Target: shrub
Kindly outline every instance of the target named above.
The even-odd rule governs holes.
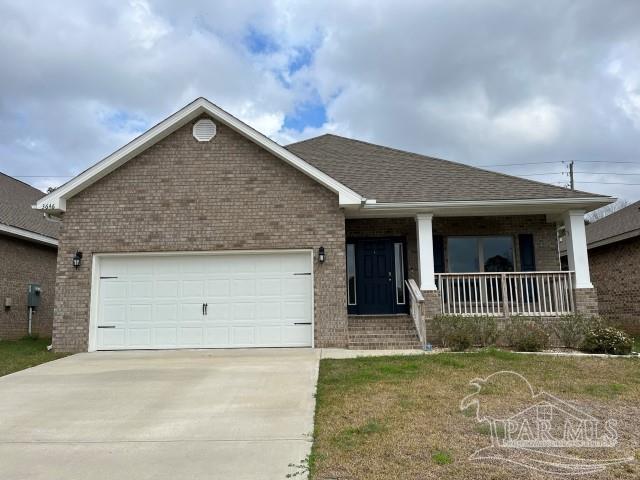
[[[549,335],[544,327],[543,323],[539,319],[526,317],[512,317],[506,322],[505,332],[505,336],[508,343],[511,347],[518,351],[531,352],[543,351],[549,344]]]
[[[598,317],[590,317],[583,314],[575,314],[562,316],[558,320],[551,323],[554,332],[562,346],[569,348],[576,349],[582,344],[588,331],[602,323]]]
[[[433,324],[434,335],[440,339],[442,346],[450,348],[455,351],[463,351],[474,345],[483,347],[495,345],[498,334],[498,329],[496,320],[490,317],[482,316],[441,315],[434,317]]]
[[[633,339],[628,335],[619,329],[609,326],[597,325],[586,333],[584,340],[581,346],[581,350],[591,353],[601,353],[617,355],[623,355],[630,354],[633,348]]]
[[[467,328],[462,328],[452,332],[448,335],[447,342],[447,346],[453,351],[458,351],[458,352],[467,350],[468,348],[472,346],[472,338],[470,333]]]
[[[483,347],[495,346],[498,338],[498,325],[496,319],[492,317],[482,316],[471,317],[472,323],[472,332],[474,344]]]
[[[463,351],[470,347],[472,343],[472,337],[469,319],[465,317],[456,315],[439,315],[434,318],[433,323],[434,334],[439,338],[442,345],[456,351]]]

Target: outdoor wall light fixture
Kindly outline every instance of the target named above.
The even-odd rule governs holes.
[[[76,252],[73,257],[72,262],[73,260],[73,266],[76,268],[74,269],[78,269],[81,263],[81,260],[83,255],[81,251],[76,251]]]
[[[324,263],[326,257],[325,256],[325,250],[323,246],[320,246],[318,252],[318,260],[320,263]]]

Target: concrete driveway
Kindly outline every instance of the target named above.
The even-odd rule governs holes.
[[[282,479],[296,470],[287,466],[291,463],[299,464],[310,451],[319,352],[309,349],[256,349],[252,350],[227,350],[107,352],[79,354],[0,378],[0,479],[155,479]]]

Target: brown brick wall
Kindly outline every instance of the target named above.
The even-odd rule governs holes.
[[[177,131],[68,201],[60,240],[53,343],[57,351],[82,351],[87,350],[92,254],[112,252],[200,251],[312,248],[325,247],[327,259],[323,265],[314,263],[315,289],[314,295],[316,347],[347,346],[344,214],[339,208],[337,195],[218,122],[218,133],[211,142],[199,143],[191,135],[192,123]],[[77,249],[84,253],[82,265],[77,271],[72,268],[71,258]]]
[[[633,334],[640,334],[640,237],[588,250],[592,282],[596,288],[600,313],[607,321]]]
[[[53,317],[54,291],[56,268],[56,248],[42,245],[12,237],[0,235],[0,339],[18,339],[28,334],[27,288],[29,283],[37,283],[41,285],[42,293],[41,304],[34,313],[32,319],[32,333],[44,337],[49,337],[51,333]],[[12,305],[9,309],[4,307],[6,297],[11,297]]]

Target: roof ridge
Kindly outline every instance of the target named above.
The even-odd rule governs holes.
[[[569,189],[552,184],[508,174],[486,169],[460,162],[440,158],[387,146],[374,143],[349,137],[338,135],[331,133],[327,133],[285,146],[297,145],[306,142],[328,136],[332,136],[341,139],[366,145],[412,156],[418,159],[426,159],[438,161],[472,169],[505,177],[556,189],[566,191]],[[605,195],[578,190],[570,190],[577,193],[582,193],[591,196],[595,196],[608,197]]]

